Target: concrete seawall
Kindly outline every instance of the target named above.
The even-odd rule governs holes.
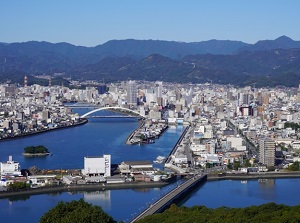
[[[208,181],[217,180],[234,180],[261,179],[266,179],[293,178],[300,178],[300,172],[296,171],[298,172],[291,172],[277,173],[279,172],[271,173],[267,173],[249,174],[232,174],[223,176],[219,176],[215,174],[209,174],[207,179]]]
[[[106,190],[111,190],[118,189],[116,190],[125,189],[145,188],[149,188],[162,187],[168,185],[168,183],[166,182],[146,182],[148,183],[142,182],[126,182],[128,183],[123,183],[105,184],[101,183],[93,184],[84,184],[56,186],[49,187],[45,187],[30,189],[15,191],[0,191],[0,199],[22,195],[30,195],[45,194],[55,192],[79,191],[89,191]]]
[[[139,121],[141,122],[139,126],[133,131],[131,133],[126,140],[126,144],[130,145],[131,144],[130,141],[134,136],[135,134],[139,129],[144,127],[145,123],[145,121],[143,120]]]

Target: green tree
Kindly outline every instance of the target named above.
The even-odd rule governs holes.
[[[247,167],[251,167],[251,164],[249,159],[246,159],[244,166]]]
[[[8,185],[8,190],[20,190],[28,188],[30,188],[30,185],[25,182],[16,182]]]
[[[64,202],[60,202],[53,208],[42,216],[39,223],[116,223],[116,221],[102,210],[102,208],[98,206],[94,206],[88,203],[83,201],[85,200],[81,199],[78,201]]]
[[[241,166],[241,165],[240,161],[234,161],[234,162],[233,166],[234,170],[238,170]]]
[[[299,163],[297,160],[296,162],[295,162],[289,166],[288,167],[287,169],[290,171],[299,171],[300,170]]]
[[[48,149],[44,146],[42,145],[38,145],[40,146],[29,146],[24,148],[24,152],[27,153],[35,154],[40,153],[49,153]]]

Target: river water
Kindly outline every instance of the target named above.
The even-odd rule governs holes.
[[[28,168],[33,165],[41,169],[76,169],[83,168],[83,156],[111,154],[113,163],[117,164],[125,160],[154,160],[158,155],[167,156],[184,130],[182,126],[170,128],[153,144],[143,145],[125,145],[126,137],[138,126],[138,120],[125,119],[108,118],[90,120],[86,125],[60,130],[16,140],[0,142],[0,161],[6,161],[11,154],[14,160],[20,162],[22,168]],[[17,197],[8,199],[0,199],[0,216],[1,222],[37,222],[44,213],[53,207],[60,201],[69,201],[82,198],[86,201],[95,205],[100,205],[102,209],[118,221],[123,221],[127,222],[149,204],[177,185],[173,184],[162,188],[140,189],[126,189],[89,192],[67,193],[69,192]],[[300,204],[300,199],[297,195],[297,189],[300,185],[300,179],[275,179],[277,180],[261,181],[254,180],[248,181],[214,181],[203,184],[181,204],[186,206],[203,205],[214,208],[222,206],[239,207],[254,205],[270,202],[275,202],[290,205]],[[45,157],[23,158],[22,153],[24,147],[35,145],[45,145],[53,155]]]

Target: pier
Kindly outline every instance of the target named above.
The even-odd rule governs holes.
[[[173,159],[175,156],[175,154],[181,145],[182,145],[183,141],[190,130],[191,128],[190,124],[189,126],[186,127],[178,140],[173,148],[165,162],[164,167],[170,169],[179,174],[185,174],[185,170],[175,165],[173,165]]]
[[[132,223],[137,221],[145,217],[156,213],[160,213],[170,207],[170,205],[179,201],[183,198],[198,186],[207,180],[207,175],[205,174],[203,175],[196,175],[190,178],[190,179],[179,185],[168,193],[152,204],[148,206],[145,210],[130,221]]]

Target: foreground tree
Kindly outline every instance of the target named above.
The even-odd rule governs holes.
[[[186,207],[178,207],[174,204],[167,210],[165,212],[148,216],[138,221],[137,223],[180,223],[239,223],[270,223],[282,223],[284,222],[289,223],[300,222],[300,205],[296,206],[289,206],[272,203],[269,203],[258,206],[253,206],[242,208],[237,208],[221,207],[214,209],[208,208],[204,206],[196,206],[188,208]]]
[[[116,223],[116,221],[102,210],[102,208],[98,206],[94,206],[88,203],[83,201],[85,200],[81,199],[78,201],[64,202],[60,202],[53,208],[42,216],[39,223],[96,223]]]

